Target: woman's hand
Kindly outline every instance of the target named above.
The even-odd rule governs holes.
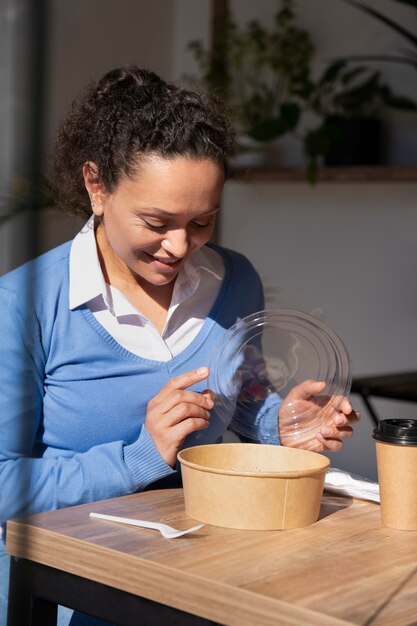
[[[325,382],[307,380],[292,389],[283,402],[280,408],[278,425],[280,438],[282,445],[306,449],[317,452],[328,451],[337,451],[342,448],[344,440],[352,436],[353,430],[351,425],[359,421],[359,413],[353,410],[349,400],[345,397],[330,398],[317,395],[323,392],[326,386]],[[301,424],[295,437],[294,433],[294,416],[302,414],[306,417],[305,425]]]
[[[171,466],[175,464],[178,451],[187,436],[195,431],[207,428],[211,410],[214,404],[211,392],[208,390],[201,393],[185,390],[190,386],[207,378],[209,373],[208,368],[202,367],[171,379],[148,403],[145,426],[160,454],[167,464]]]

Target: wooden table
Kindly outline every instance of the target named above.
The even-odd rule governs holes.
[[[89,518],[90,511],[162,521],[185,528],[193,522],[185,516],[182,489],[171,489],[143,493],[33,516],[7,524],[7,550],[13,555],[8,626],[48,625],[55,624],[57,602],[123,625],[205,625],[215,623],[233,626],[337,626],[359,624],[366,626],[417,626],[417,532],[385,529],[380,526],[379,504],[324,495],[319,521],[307,528],[287,531],[245,531],[206,526],[195,533],[169,541],[156,532]]]

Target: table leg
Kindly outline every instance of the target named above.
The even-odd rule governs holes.
[[[220,626],[219,624],[203,618],[87,579],[23,559],[12,558],[10,572],[9,605],[7,626],[56,626],[58,604],[121,626],[154,626],[159,623],[168,626]]]
[[[379,419],[370,399],[370,394],[367,389],[362,389],[359,393],[375,425],[378,425],[379,421]]]
[[[18,559],[12,558],[10,565],[10,580],[9,593],[7,626],[56,626],[57,620],[57,604],[43,597],[42,588],[43,582],[42,575],[38,576],[39,572],[35,569],[27,566],[28,562]]]

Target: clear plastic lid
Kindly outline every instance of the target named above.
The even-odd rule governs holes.
[[[297,438],[300,434],[317,428],[317,419],[322,419],[339,407],[343,397],[350,393],[351,377],[349,359],[345,346],[335,332],[320,320],[312,315],[292,309],[277,309],[260,311],[240,320],[225,332],[213,350],[210,366],[209,386],[216,394],[215,408],[217,414],[224,423],[242,436],[267,443],[276,441],[278,412],[282,402],[285,401],[285,419],[287,436]],[[324,382],[326,387],[312,398],[299,397],[295,387],[308,380]]]

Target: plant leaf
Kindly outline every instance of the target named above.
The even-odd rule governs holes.
[[[288,129],[286,121],[280,117],[278,118],[272,118],[264,120],[252,128],[247,132],[248,136],[249,136],[258,141],[269,141],[281,136],[286,133]]]
[[[319,85],[324,85],[328,83],[334,82],[339,75],[342,69],[346,67],[346,60],[336,60],[329,65],[324,71],[318,82],[319,82]]]
[[[344,61],[377,61],[388,62],[403,63],[411,65],[417,68],[417,56],[406,56],[384,55],[352,55],[345,58]]]
[[[308,131],[305,137],[304,144],[305,152],[309,160],[316,160],[321,156],[326,156],[333,147],[341,145],[345,141],[345,137],[340,130],[337,124],[334,123],[334,118],[328,118],[318,127]]]
[[[411,6],[417,8],[417,0],[394,0],[397,2]]]
[[[299,120],[300,114],[300,109],[298,105],[293,103],[283,103],[280,108],[280,116],[267,118],[253,125],[247,132],[247,135],[258,141],[269,141],[277,138],[290,131],[294,130]]]
[[[300,108],[297,104],[291,103],[283,103],[280,108],[281,114],[282,119],[286,122],[288,130],[293,130],[296,126],[299,120],[300,116]]]
[[[417,47],[417,37],[413,33],[383,14],[369,6],[355,0],[343,0],[344,2],[353,6],[382,22],[400,34],[409,41],[415,46]]]
[[[394,96],[388,93],[384,100],[385,105],[389,107],[401,110],[412,111],[417,111],[417,103],[408,98],[400,96]]]

